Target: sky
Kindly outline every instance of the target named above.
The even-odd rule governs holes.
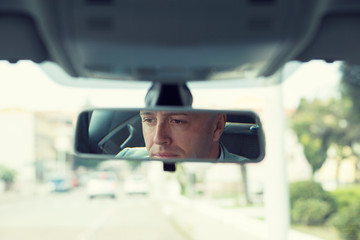
[[[336,97],[338,94],[338,85],[340,81],[341,76],[341,72],[339,71],[340,63],[338,62],[333,63],[329,64],[322,61],[312,61],[303,65],[287,79],[284,82],[282,87],[283,89],[283,95],[284,103],[286,107],[297,107],[300,98],[304,97],[308,99]]]
[[[52,79],[37,65],[26,60],[16,64],[10,64],[5,61],[0,61],[0,109],[16,107],[31,110],[70,110],[75,111],[81,109],[86,103],[100,107],[144,107],[144,100],[148,85],[142,88],[137,85],[133,89],[129,83],[123,88],[117,88],[105,89],[70,87],[61,85]],[[325,98],[336,94],[337,85],[341,76],[339,69],[339,63],[329,64],[319,61],[313,61],[302,65],[290,76],[286,79],[282,85],[284,105],[285,108],[296,108],[301,97],[312,98]],[[252,88],[240,89],[228,88],[230,89],[222,88],[220,92],[218,89],[207,88],[205,89],[194,89],[193,93],[195,106],[216,106],[220,107],[237,105],[240,101],[238,98],[249,99],[249,103],[255,97],[261,96],[266,89]]]
[[[7,108],[16,107],[31,110],[75,110],[79,109],[86,104],[91,104],[99,106],[109,105],[136,107],[143,104],[143,98],[134,98],[133,95],[145,95],[146,89],[108,89],[109,90],[91,88],[83,89],[76,87],[63,86],[54,81],[34,63],[30,62],[21,62],[17,64],[10,64],[4,61],[0,61],[0,108]],[[128,100],[130,97],[131,101]]]

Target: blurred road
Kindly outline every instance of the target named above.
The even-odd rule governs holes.
[[[77,190],[66,193],[44,193],[37,196],[16,196],[0,197],[0,240],[7,240],[36,240],[41,239],[62,240],[66,239],[81,240],[95,240],[99,239],[106,240],[116,239],[135,240],[193,240],[238,239],[256,240],[258,239],[242,232],[237,229],[206,214],[201,214],[191,208],[174,203],[161,198],[155,198],[151,196],[129,196],[122,194],[117,199],[103,198],[88,199],[83,190]]]
[[[41,239],[62,240],[66,239],[81,240],[87,240],[102,239],[106,240],[115,239],[132,239],[137,240],[162,239],[189,240],[184,236],[169,221],[167,216],[162,213],[162,208],[155,202],[148,198],[139,196],[127,197],[120,197],[114,200],[109,198],[97,198],[92,200],[88,199],[84,192],[80,191],[73,191],[68,193],[62,193],[50,194],[34,197],[28,196],[20,198],[7,198],[0,200],[0,239],[5,240],[28,239],[26,240]]]

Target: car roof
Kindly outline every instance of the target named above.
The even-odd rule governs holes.
[[[295,60],[304,62],[314,59],[322,59],[326,61],[346,60],[355,63],[360,62],[360,55],[356,49],[360,39],[360,2],[355,0],[202,0],[195,1],[139,0],[1,0],[0,5],[0,29],[2,33],[0,40],[0,59],[16,62],[23,59],[28,59],[38,63],[49,61],[55,62],[72,76],[76,77],[127,80],[146,80],[166,82],[174,82],[194,80],[209,80],[227,78],[247,79],[262,76],[267,77],[275,74],[288,61]]]

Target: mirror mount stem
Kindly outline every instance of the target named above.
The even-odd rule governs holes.
[[[192,106],[193,98],[191,93],[189,89],[185,83],[170,83],[154,82],[150,89],[149,89],[147,94],[145,98],[145,103],[147,107],[164,106]],[[167,163],[163,162],[163,171],[176,172],[176,167],[175,163]]]
[[[145,98],[145,103],[147,107],[166,106],[192,106],[193,98],[191,93],[189,89],[185,83],[170,83],[154,82],[150,89],[149,89],[147,94]]]

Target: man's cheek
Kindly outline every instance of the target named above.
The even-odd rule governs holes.
[[[154,143],[152,143],[152,138],[148,136],[144,136],[144,140],[146,147],[152,147],[150,146]]]

